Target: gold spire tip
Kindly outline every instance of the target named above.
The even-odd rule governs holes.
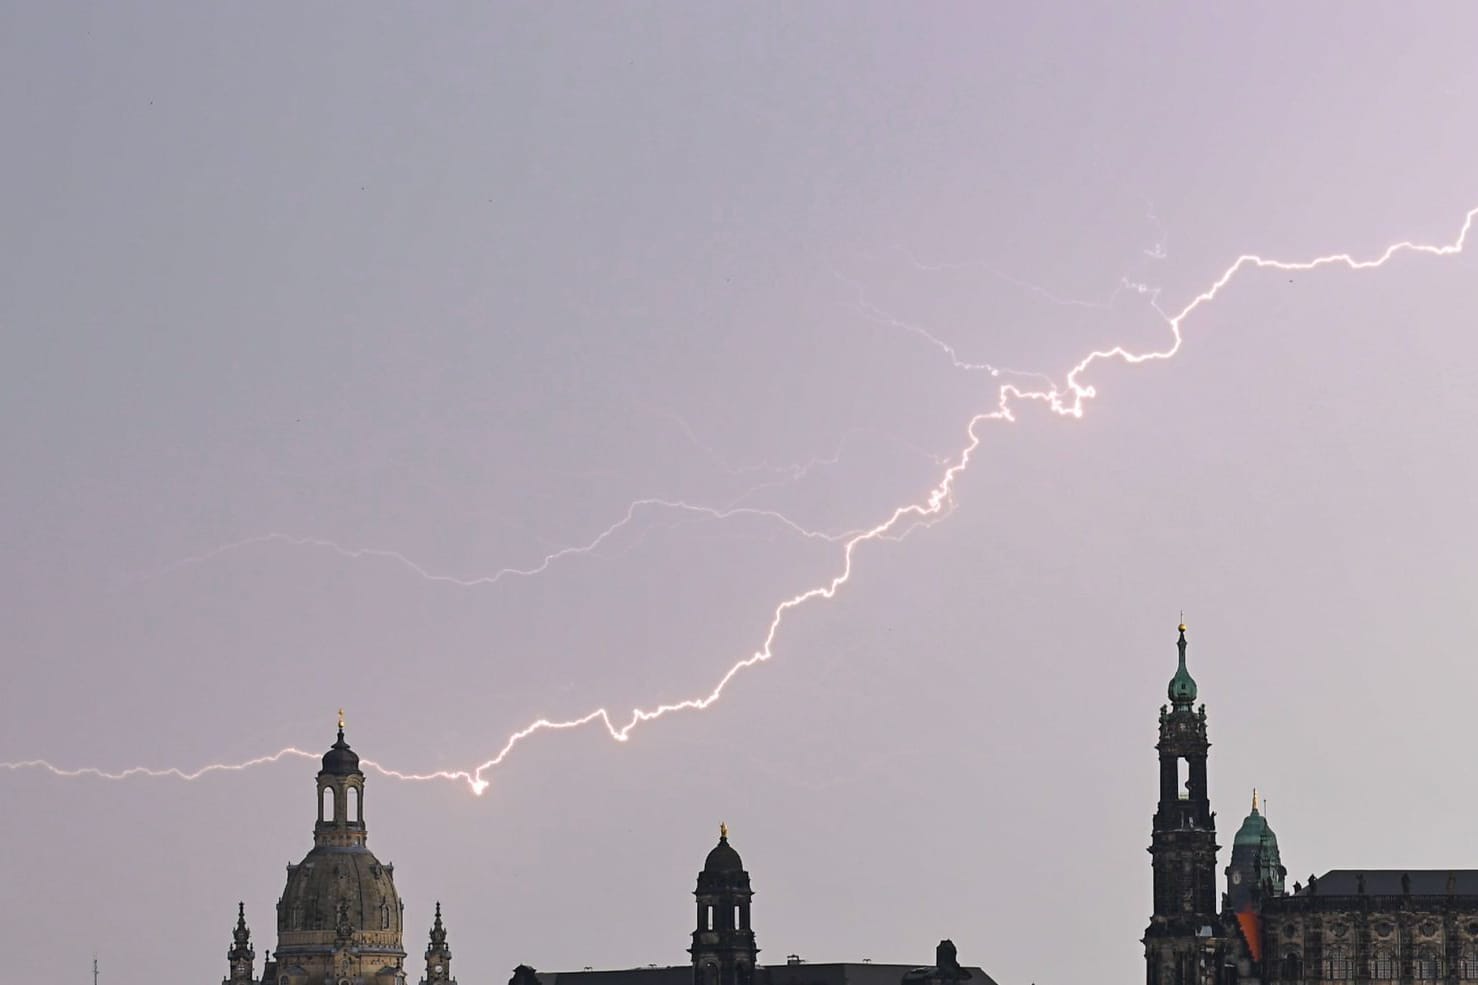
[[[720,833],[721,839],[727,839],[729,830],[727,825],[725,822],[721,822],[720,827]]]
[[[345,715],[344,710],[341,706],[338,711],[338,728],[342,731],[345,727]]]
[[[1259,800],[1257,790],[1254,786],[1252,793],[1252,811],[1259,811]]]

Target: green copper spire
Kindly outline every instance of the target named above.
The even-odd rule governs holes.
[[[1173,705],[1178,708],[1189,708],[1197,698],[1197,685],[1187,670],[1186,661],[1186,626],[1182,622],[1179,627],[1179,666],[1168,687],[1168,696]]]

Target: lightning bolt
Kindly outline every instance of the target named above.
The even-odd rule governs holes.
[[[629,504],[623,516],[583,544],[562,547],[546,555],[534,565],[526,567],[505,567],[489,574],[468,578],[434,571],[398,551],[382,548],[346,546],[329,539],[297,536],[273,532],[224,544],[206,553],[180,559],[166,566],[159,574],[202,563],[232,552],[256,545],[275,543],[322,549],[347,559],[378,559],[393,562],[426,581],[449,584],[464,588],[474,588],[494,585],[508,577],[528,578],[541,574],[566,557],[593,553],[635,521],[640,511],[659,509],[717,520],[751,517],[772,521],[805,539],[835,543],[850,539],[861,531],[827,532],[806,527],[777,511],[732,505],[717,507],[656,498],[641,498]]]
[[[850,580],[859,550],[870,542],[896,538],[947,515],[956,482],[968,469],[980,445],[979,427],[989,421],[1015,421],[1014,405],[1025,400],[1043,403],[1056,415],[1078,419],[1083,416],[1086,403],[1098,395],[1095,387],[1083,381],[1086,373],[1099,363],[1115,360],[1130,365],[1173,359],[1183,345],[1183,324],[1202,307],[1213,302],[1238,275],[1247,270],[1306,272],[1337,265],[1359,272],[1381,267],[1403,252],[1444,258],[1462,253],[1478,212],[1478,206],[1466,212],[1455,240],[1446,244],[1420,244],[1409,240],[1391,244],[1374,257],[1358,259],[1349,253],[1329,254],[1302,261],[1285,261],[1242,253],[1207,287],[1172,315],[1160,307],[1158,294],[1147,290],[1153,309],[1164,319],[1171,341],[1165,348],[1135,353],[1121,346],[1089,352],[1067,372],[1062,387],[1050,382],[1044,388],[1028,389],[1014,382],[998,385],[994,407],[973,416],[965,426],[965,443],[922,500],[897,507],[874,526],[842,535],[818,535],[842,543],[841,567],[831,578],[776,604],[761,642],[750,655],[732,664],[705,695],[634,710],[618,718],[603,706],[576,718],[561,720],[541,718],[510,734],[497,753],[472,769],[407,774],[372,763],[364,763],[384,775],[407,781],[447,780],[467,783],[475,795],[482,795],[492,782],[485,776],[504,762],[523,741],[540,732],[576,729],[599,722],[611,739],[624,743],[638,726],[678,712],[703,710],[717,702],[736,675],[773,658],[775,642],[789,612],[814,601],[831,599]],[[89,776],[119,781],[136,775],[194,780],[215,772],[244,770],[292,756],[314,758],[311,753],[292,748],[235,764],[213,764],[194,771],[135,767],[112,774],[96,768],[62,769],[44,760],[0,763],[0,767],[11,770],[42,768],[64,777]],[[511,569],[471,583],[485,584],[515,570]],[[394,552],[378,552],[406,564],[412,563]]]

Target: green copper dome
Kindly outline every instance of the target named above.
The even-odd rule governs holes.
[[[1276,859],[1277,843],[1276,838],[1259,810],[1256,792],[1254,790],[1252,811],[1245,819],[1234,838],[1234,846],[1271,847]]]
[[[1186,668],[1186,653],[1187,643],[1185,635],[1186,627],[1182,623],[1179,627],[1180,634],[1178,643],[1179,655],[1179,666],[1168,687],[1168,698],[1177,707],[1189,707],[1197,698],[1197,685]]]

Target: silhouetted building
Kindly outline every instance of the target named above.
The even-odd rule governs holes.
[[[758,950],[750,923],[752,893],[749,876],[738,853],[729,843],[727,825],[721,823],[719,843],[709,852],[699,876],[694,894],[697,901],[697,922],[690,949],[694,972],[693,985],[753,985]]]
[[[729,843],[727,826],[721,824],[719,842],[706,856],[694,893],[697,902],[696,927],[691,936],[690,966],[650,966],[631,969],[536,973],[539,985],[905,985],[954,985],[968,981],[969,985],[997,985],[981,968],[962,968],[957,962],[954,944],[941,940],[933,967],[869,962],[809,963],[791,954],[783,964],[760,965],[757,960],[759,952],[751,919],[753,893],[750,877],[737,850]],[[532,985],[517,975],[510,985]]]
[[[1319,985],[1354,982],[1369,985],[1478,982],[1478,870],[1334,870],[1286,890],[1286,873],[1278,842],[1253,793],[1252,808],[1234,838],[1224,895],[1215,909],[1215,820],[1207,794],[1207,738],[1205,706],[1193,710],[1198,690],[1187,669],[1185,627],[1180,626],[1180,661],[1160,714],[1160,796],[1152,827],[1153,913],[1144,937],[1147,985]]]

